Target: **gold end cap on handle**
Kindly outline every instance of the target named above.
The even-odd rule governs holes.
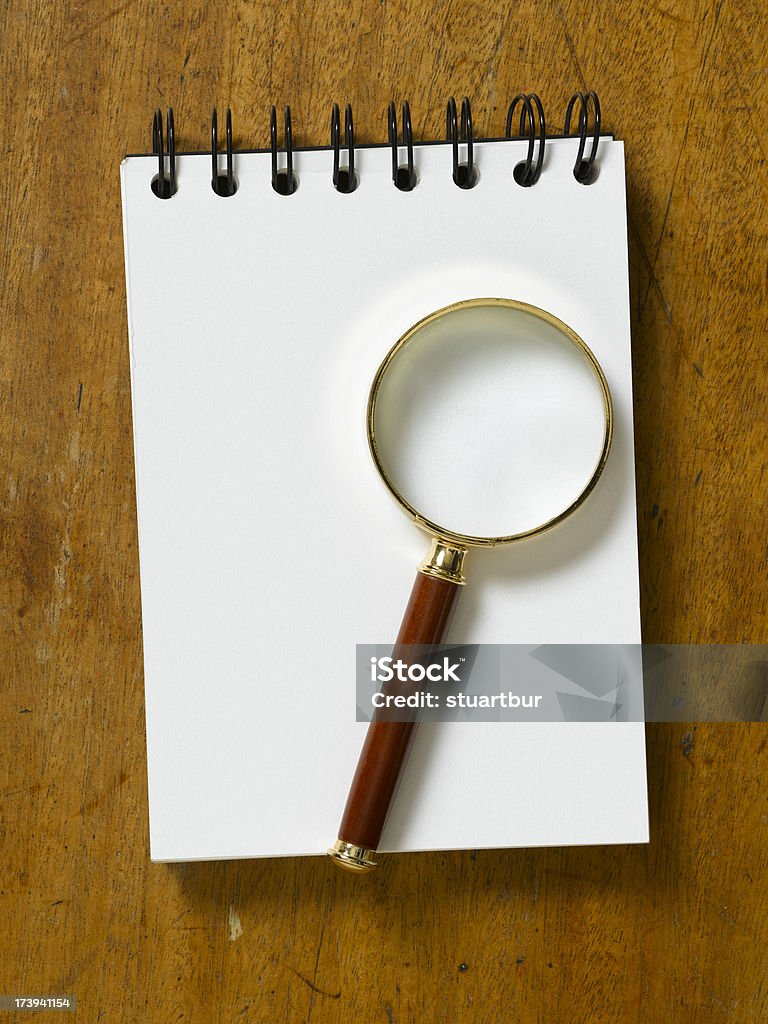
[[[418,571],[423,574],[461,586],[467,582],[463,572],[463,564],[467,551],[467,547],[433,538],[431,551],[418,567]]]
[[[337,839],[327,853],[330,858],[341,868],[357,873],[369,872],[377,866],[377,862],[372,859],[372,855],[376,852],[373,850]]]

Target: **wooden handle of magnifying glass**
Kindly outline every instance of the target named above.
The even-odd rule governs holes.
[[[339,865],[357,871],[364,871],[376,866],[370,855],[376,851],[417,724],[413,721],[379,721],[375,715],[369,726],[351,786],[336,843],[328,852]],[[462,584],[431,576],[418,571],[393,652],[393,657],[408,661],[408,645],[429,645],[441,643],[446,636]]]

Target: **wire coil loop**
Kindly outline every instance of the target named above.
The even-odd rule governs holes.
[[[413,136],[410,109],[408,101],[404,101],[402,105],[402,144],[406,150],[408,162],[404,165],[399,164],[399,149],[397,116],[395,103],[391,101],[388,107],[388,139],[392,152],[392,180],[396,188],[402,191],[411,191],[416,187],[417,179],[414,169]]]
[[[299,185],[293,170],[293,148],[290,107],[286,105],[284,109],[284,144],[286,159],[286,164],[284,168],[278,169],[278,153],[277,118],[275,105],[271,107],[270,124],[271,150],[271,178],[272,188],[280,195],[290,195],[294,193]]]
[[[505,129],[506,138],[510,139],[514,137],[522,138],[528,136],[528,147],[526,159],[517,164],[513,172],[516,183],[524,187],[531,187],[538,182],[543,166],[546,137],[546,126],[543,106],[537,94],[524,94],[520,93],[513,100],[508,110]],[[514,136],[512,131],[514,115],[518,104],[521,104],[518,136]],[[538,134],[538,147],[534,161],[534,151]]]
[[[474,165],[472,120],[470,104],[467,97],[463,98],[461,106],[460,122],[457,118],[456,100],[452,97],[448,100],[446,115],[446,136],[452,145],[452,158],[453,164],[452,171],[453,181],[458,187],[466,190],[474,187],[478,179],[477,171]],[[466,162],[460,163],[459,158],[459,142],[466,144]]]
[[[578,127],[579,143],[573,174],[575,178],[579,183],[587,185],[592,184],[598,177],[598,167],[595,162],[598,150],[601,120],[601,112],[598,96],[594,91],[574,93],[568,104],[565,117],[564,134],[570,135],[571,118],[575,105],[579,103]],[[584,156],[588,134],[590,107],[592,111],[592,136],[589,156],[585,160]]]

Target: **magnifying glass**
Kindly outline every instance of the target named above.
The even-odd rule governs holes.
[[[576,511],[595,488],[607,461],[613,433],[613,409],[608,383],[595,355],[571,328],[544,309],[502,297],[463,300],[432,313],[411,327],[389,351],[375,374],[367,402],[368,447],[379,475],[395,501],[431,539],[430,551],[419,566],[392,655],[407,662],[409,649],[439,644],[445,639],[465,578],[464,563],[470,547],[491,548],[542,535]],[[416,721],[391,721],[377,712],[369,725],[336,841],[327,853],[338,865],[359,872],[376,867],[374,857],[416,727]]]

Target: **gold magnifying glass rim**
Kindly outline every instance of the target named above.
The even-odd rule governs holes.
[[[595,487],[605,467],[613,438],[614,419],[612,398],[606,377],[596,357],[580,336],[562,321],[544,309],[519,301],[506,298],[487,297],[461,300],[430,313],[408,329],[391,348],[378,368],[369,393],[367,412],[367,434],[370,453],[378,473],[391,495],[417,525],[434,538],[455,543],[465,547],[491,547],[510,543],[539,535],[559,524],[581,506]],[[429,519],[412,506],[393,483],[384,468],[378,447],[375,430],[376,409],[382,383],[390,365],[415,335],[431,323],[453,312],[475,307],[501,307],[516,310],[539,318],[555,328],[578,348],[592,371],[600,387],[604,413],[604,432],[601,452],[589,480],[573,502],[555,516],[536,526],[517,533],[497,536],[485,536],[466,534],[445,528]]]

